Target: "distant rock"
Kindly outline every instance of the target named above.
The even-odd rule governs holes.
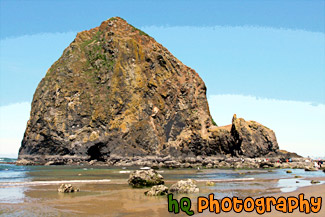
[[[32,160],[23,159],[19,159],[16,161],[16,165],[24,166],[31,165],[35,165],[35,162],[31,161]]]
[[[206,184],[208,186],[214,186],[216,184],[212,181],[207,181]]]
[[[164,184],[163,178],[164,177],[155,171],[156,170],[151,169],[149,170],[137,170],[131,173],[128,180],[128,184],[136,188],[145,187],[149,187],[155,185],[159,185]]]
[[[174,193],[180,193],[178,194],[186,193],[184,194],[191,193],[197,193],[199,192],[199,188],[197,186],[195,181],[190,179],[189,179],[185,181],[183,180],[181,180],[174,184],[170,187],[169,192]]]
[[[58,188],[58,192],[63,193],[71,193],[80,191],[80,189],[71,185],[72,184],[60,184],[62,185]]]
[[[287,170],[286,173],[292,173],[292,171],[291,170]]]
[[[157,185],[153,186],[150,190],[145,192],[145,195],[150,196],[158,196],[167,195],[168,193],[168,187],[167,187],[163,185]]]

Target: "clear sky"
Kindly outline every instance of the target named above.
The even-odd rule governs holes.
[[[103,21],[114,16],[119,16],[151,35],[173,53],[178,59],[198,72],[207,85],[210,109],[215,121],[220,125],[230,124],[233,112],[246,119],[253,119],[273,129],[277,136],[280,148],[297,152],[302,155],[325,156],[325,70],[325,0],[311,0],[237,1],[233,0],[221,1],[77,1],[30,1],[0,0],[0,152],[0,156],[5,155],[17,156],[18,150],[29,115],[31,100],[37,85],[48,69],[60,56],[65,48],[72,42],[77,32],[97,26]]]

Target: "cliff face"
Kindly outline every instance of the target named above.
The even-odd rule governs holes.
[[[167,154],[177,147],[194,133],[201,136],[207,134],[207,129],[211,124],[211,119],[206,98],[206,88],[204,82],[194,70],[184,65],[165,48],[149,36],[129,24],[121,18],[113,18],[103,22],[99,27],[79,33],[74,41],[64,51],[60,59],[53,64],[38,86],[33,98],[31,114],[19,154],[24,155],[70,155],[89,156],[95,158],[104,158],[110,154],[127,155],[148,155]]]
[[[87,31],[80,32],[75,39],[64,51],[61,57],[53,64],[39,84],[33,98],[31,113],[19,153],[19,159],[54,155],[59,156],[73,156],[77,158],[89,160],[95,159],[104,161],[112,155],[127,156],[164,155],[186,156],[191,155],[212,155],[220,153],[243,154],[250,156],[255,156],[251,153],[265,154],[258,147],[250,152],[246,150],[246,144],[258,144],[268,136],[254,133],[257,129],[251,124],[247,127],[239,123],[234,125],[230,132],[219,129],[217,133],[212,130],[213,126],[206,97],[206,86],[197,73],[192,69],[184,65],[165,48],[145,33],[130,25],[121,18],[112,18],[103,22],[100,26]],[[235,133],[250,130],[254,131],[246,138],[247,134]],[[235,146],[236,152],[232,151]]]

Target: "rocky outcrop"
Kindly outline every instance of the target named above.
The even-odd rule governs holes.
[[[145,195],[150,196],[158,196],[167,195],[168,193],[168,187],[167,187],[163,185],[155,185],[157,186],[153,186],[150,190],[145,192]]]
[[[249,157],[255,157],[264,156],[270,153],[275,152],[279,149],[275,134],[272,130],[254,121],[246,121],[242,118],[237,118],[235,114],[233,117],[231,130],[230,132],[234,140],[234,145],[232,150],[233,154],[237,156],[241,155]]]
[[[128,180],[128,184],[136,188],[147,187],[164,184],[163,178],[164,177],[155,171],[156,170],[151,169],[149,170],[137,170],[131,173]]]
[[[254,121],[246,121],[242,118],[237,118],[236,113],[233,117],[231,125],[220,127],[213,127],[209,129],[211,133],[210,138],[210,148],[218,151],[218,153],[228,154],[239,157],[241,156],[253,158],[254,157],[269,156],[267,155],[277,154],[278,149],[279,149],[275,134],[272,130]]]
[[[58,188],[58,192],[63,193],[71,193],[80,191],[80,189],[71,185],[72,184],[63,184]]]
[[[53,160],[52,164],[71,164],[75,162],[89,161],[94,162],[106,162],[116,157],[123,158],[151,156],[157,156],[164,157],[169,155],[176,158],[222,155],[226,154],[251,157],[262,156],[277,150],[277,144],[273,131],[253,121],[247,122],[242,119],[234,118],[231,128],[214,126],[208,107],[205,84],[196,72],[182,63],[165,48],[145,33],[129,24],[123,19],[116,17],[105,21],[98,27],[78,33],[75,39],[64,51],[62,55],[50,68],[39,84],[33,98],[30,116],[19,152],[19,161],[27,160],[42,164]],[[168,163],[172,166],[176,163],[172,161]]]
[[[174,193],[184,194],[191,193],[198,193],[199,191],[199,189],[196,184],[194,180],[189,179],[185,181],[183,180],[181,180],[174,184],[170,187],[169,192]]]

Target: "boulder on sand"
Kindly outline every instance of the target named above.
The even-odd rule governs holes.
[[[145,192],[145,195],[150,196],[156,196],[167,195],[168,193],[168,187],[167,187],[163,185],[155,185],[157,186],[153,186],[150,190]]]
[[[197,193],[199,192],[199,188],[197,186],[195,181],[190,179],[189,179],[185,181],[183,180],[181,180],[174,184],[170,187],[169,192],[174,193]]]
[[[139,188],[142,187],[149,187],[151,186],[164,184],[163,178],[164,177],[155,171],[156,170],[151,169],[149,170],[137,170],[131,173],[128,180],[129,185],[130,185],[133,187]]]
[[[71,185],[72,184],[60,184],[62,185],[58,188],[58,192],[63,193],[71,193],[80,191],[80,189]]]

